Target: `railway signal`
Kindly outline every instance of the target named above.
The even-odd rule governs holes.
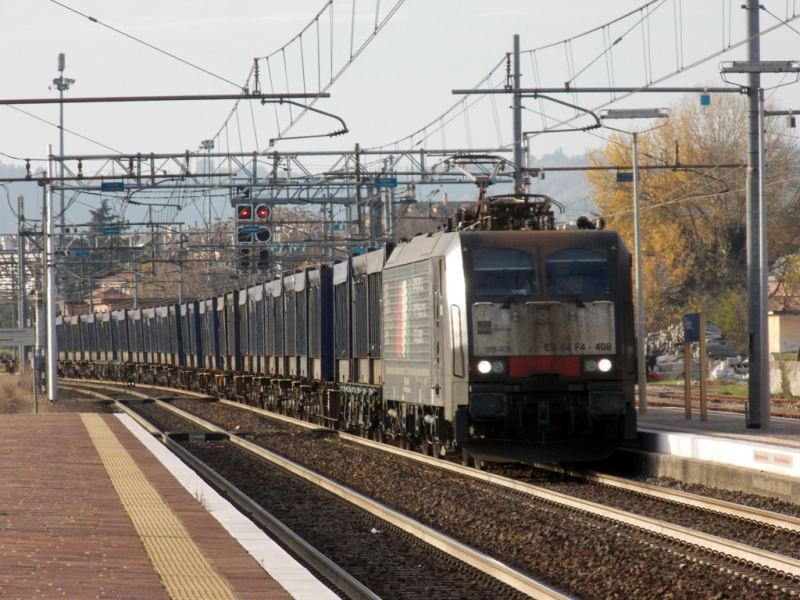
[[[237,249],[238,273],[240,277],[248,277],[251,273],[252,259],[252,250],[248,247],[241,247]]]
[[[255,239],[256,243],[268,243],[271,239],[271,230],[269,227],[261,226],[258,231],[255,235]]]
[[[269,206],[265,204],[258,204],[255,209],[255,214],[256,220],[261,221],[266,221],[271,215],[271,211]]]
[[[252,225],[246,225],[237,227],[237,232],[238,244],[261,244],[268,243],[271,239],[272,233],[270,228],[266,226]]]
[[[252,204],[238,204],[237,207],[237,221],[253,221],[253,208]]]
[[[256,264],[256,268],[259,276],[269,276],[270,258],[270,253],[267,249],[263,249],[259,251],[258,258]]]

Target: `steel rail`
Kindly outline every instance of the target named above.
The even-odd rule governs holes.
[[[685,406],[683,399],[671,399],[648,395],[648,406],[671,408],[684,408]],[[744,414],[745,410],[744,405],[739,406],[734,403],[728,403],[728,405],[720,404],[709,404],[707,408],[709,412],[740,414]],[[800,412],[786,410],[782,410],[778,408],[772,408],[771,415],[775,417],[790,419],[800,419]],[[699,402],[692,402],[693,409],[699,409]]]
[[[582,471],[556,465],[537,463],[535,467],[568,476],[650,496],[677,503],[715,512],[790,531],[800,534],[800,519],[787,515],[783,515],[756,508],[676,490],[671,489],[592,471]]]
[[[353,600],[380,600],[380,598],[351,575],[309,544],[217,472],[169,437],[166,433],[159,431],[143,417],[125,405],[123,400],[117,399],[79,385],[69,385],[75,389],[80,389],[103,400],[111,400],[122,411],[131,417],[151,434],[159,438],[165,446],[215,487],[223,492],[228,499],[253,520],[263,527],[275,538],[281,542]],[[153,399],[141,393],[134,392],[130,395]]]
[[[196,416],[159,399],[150,397],[143,393],[125,389],[132,396],[154,400],[156,404],[210,431],[226,434],[231,442],[340,497],[427,543],[521,592],[538,599],[567,600],[572,598],[538,581],[514,570],[504,564],[403,515],[335,482],[246,440]],[[297,420],[256,409],[260,413],[296,424]],[[208,399],[209,395],[178,390],[179,393]],[[161,386],[147,386],[154,389],[177,392],[173,389]],[[306,423],[298,422],[311,429],[328,429]],[[234,406],[245,406],[229,401],[221,401]],[[121,405],[122,409],[131,414],[130,409]]]
[[[527,576],[488,556],[473,549],[365,496],[242,438],[207,421],[155,398],[157,404],[211,431],[227,434],[231,442],[330,492],[434,547],[521,592],[538,599],[567,600],[571,597],[551,588],[545,584]],[[314,428],[330,431],[330,429],[318,426]]]
[[[194,415],[156,398],[129,389],[125,392],[137,397],[154,400],[156,404],[210,431],[226,434],[231,442],[305,479],[384,520],[410,534],[519,591],[538,599],[569,600],[570,597],[514,570],[494,559],[476,551],[356,492],[311,471]],[[309,429],[328,429],[230,401],[219,400],[225,404],[249,409],[296,425],[300,424]],[[177,390],[178,393],[203,398],[209,398],[207,394]],[[173,388],[158,386],[147,386],[153,389],[176,392]],[[122,405],[128,414],[132,412]]]
[[[766,525],[800,533],[800,518],[790,516],[689,493],[634,481],[615,476],[589,471],[580,471],[557,465],[537,463],[535,467],[627,490],[702,509],[733,516]],[[373,441],[355,435],[339,432],[339,437],[349,441],[391,452],[409,458],[421,461],[433,466],[440,467],[446,464],[454,467],[457,471],[470,476],[476,474],[474,469],[444,462],[439,459]],[[319,426],[261,409],[226,400],[220,400],[221,403],[245,409],[269,417],[313,429]],[[504,480],[515,481],[498,475],[493,475]]]
[[[443,469],[517,491],[627,525],[670,538],[676,541],[690,543],[723,555],[754,563],[759,566],[789,574],[800,579],[800,560],[795,559],[677,525],[631,513],[586,500],[577,499],[570,496],[504,477],[466,467],[346,433],[339,433],[340,438],[418,461]],[[800,520],[753,508],[746,518],[793,531],[800,531]],[[249,410],[274,417],[273,413],[252,407],[245,407]],[[241,408],[246,406],[235,402],[222,401]],[[283,419],[299,424],[297,420],[279,415]],[[754,518],[756,511],[763,513],[759,518]],[[714,511],[721,512],[718,504]]]
[[[800,560],[795,559],[681,526],[580,499],[500,476],[471,469],[355,436],[339,433],[341,438],[425,462],[437,467],[520,492],[547,501],[558,504],[668,538],[673,541],[687,543],[719,554],[728,558],[733,558],[795,577],[800,579]],[[193,415],[164,403],[159,403],[185,417],[192,419],[198,424],[212,427],[219,432],[230,433]],[[229,401],[229,404],[271,415],[268,411],[263,411]],[[249,442],[241,441],[271,455],[278,456]],[[316,478],[325,479],[318,475],[312,475]],[[232,442],[237,436],[232,436]]]
[[[795,559],[681,526],[638,515],[589,501],[580,499],[501,476],[477,470],[345,433],[339,432],[340,438],[418,461],[446,470],[529,495],[544,500],[664,537],[679,543],[686,543],[719,554],[728,559],[735,559],[800,579],[800,560]],[[313,429],[322,427],[235,402],[219,400],[224,403],[246,410]],[[795,532],[800,520],[761,510],[763,519],[770,519],[771,524]],[[163,402],[155,402],[200,425],[221,433],[231,433],[202,419]],[[242,440],[247,444],[272,455],[269,451]],[[745,518],[754,519],[755,511]],[[231,442],[237,437],[231,434]]]

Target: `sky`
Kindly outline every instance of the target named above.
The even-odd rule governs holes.
[[[281,141],[278,150],[346,150],[358,143],[363,147],[408,148],[408,141],[390,145],[433,122],[424,143],[429,148],[497,147],[511,142],[510,99],[506,96],[480,99],[466,114],[457,111],[438,123],[449,122],[441,132],[436,119],[456,102],[452,89],[473,87],[500,63],[491,85],[502,85],[506,67],[501,64],[515,34],[520,34],[522,51],[554,45],[522,56],[523,86],[561,86],[577,74],[572,85],[642,85],[666,76],[662,86],[722,85],[718,69],[720,61],[744,59],[744,47],[711,56],[745,37],[745,12],[732,0],[660,0],[603,30],[578,38],[574,38],[645,5],[644,0],[603,2],[592,0],[405,0],[392,18],[330,88],[331,98],[319,100],[316,107],[341,117],[350,131],[345,137]],[[307,25],[326,3],[322,0],[232,0],[227,2],[142,0],[132,3],[91,0],[28,0],[21,2],[4,1],[2,9],[4,28],[0,41],[0,98],[55,98],[59,92],[48,88],[57,75],[57,54],[66,53],[66,76],[76,81],[65,95],[75,97],[236,93],[247,78],[254,60],[279,50]],[[65,105],[65,154],[195,152],[202,141],[217,136],[217,149],[264,150],[278,131],[274,106],[245,106],[224,126],[234,104],[230,101]],[[335,0],[332,20],[328,9],[302,38],[303,62],[297,41],[269,61],[277,91],[287,79],[291,91],[301,91],[303,74],[310,92],[345,64],[351,46],[357,49],[374,28],[378,0]],[[0,163],[24,167],[24,158],[34,159],[33,169],[41,169],[50,144],[58,153],[58,129],[36,118],[58,123],[58,105],[19,106],[30,115],[0,105]],[[593,133],[550,133],[531,138],[530,151],[536,157],[562,150],[571,156],[603,144],[604,131]],[[762,37],[762,60],[800,59],[800,19]],[[667,106],[678,98],[657,94],[638,94],[609,105],[610,95],[562,95],[558,97],[586,108]],[[524,131],[542,128],[541,109],[551,118],[570,119],[576,111],[533,100],[525,100]],[[794,1],[765,0],[761,18],[763,31],[794,12]],[[339,127],[338,122],[316,114],[304,117],[288,135],[324,133]],[[767,92],[777,106],[800,108],[799,86],[787,85]],[[83,198],[67,216],[79,222],[95,198]],[[121,34],[131,35],[216,75],[210,75]],[[198,219],[197,209],[188,208],[169,217],[190,222]],[[381,20],[398,0],[380,0],[378,16]],[[793,77],[767,76],[766,85],[789,84]],[[266,61],[262,60],[262,91],[267,92]],[[0,232],[11,231],[10,218],[1,218]],[[278,112],[284,127],[289,117],[285,107]],[[0,192],[0,216],[9,212]],[[324,162],[307,161],[311,167],[325,168]],[[97,24],[65,7],[97,19]],[[607,46],[618,37],[623,38],[610,51]],[[705,58],[697,68],[685,68]]]

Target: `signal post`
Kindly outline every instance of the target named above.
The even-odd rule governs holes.
[[[250,187],[239,187],[237,197],[232,200],[236,211],[237,242],[235,267],[240,277],[247,277],[255,273],[261,276],[268,276],[270,269],[270,251],[264,246],[272,240],[272,231],[270,225],[272,213],[271,207],[264,203],[254,204],[250,202]]]

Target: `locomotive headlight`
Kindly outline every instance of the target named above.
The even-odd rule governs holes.
[[[612,361],[606,358],[603,358],[598,361],[597,365],[598,369],[602,372],[607,372],[611,370],[613,365],[612,366]]]
[[[584,367],[585,371],[590,372],[595,372],[597,369],[597,363],[594,359],[589,359],[584,362]]]
[[[477,364],[477,368],[479,372],[483,374],[489,374],[492,370],[492,363],[486,360],[482,360]]]
[[[505,363],[502,361],[497,360],[499,361],[494,361],[493,360],[491,369],[493,373],[499,374],[504,373],[506,369],[505,367]]]

